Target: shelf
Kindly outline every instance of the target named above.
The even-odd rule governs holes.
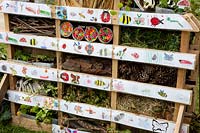
[[[69,39],[59,39],[51,37],[35,36],[30,35],[16,34],[8,32],[0,32],[0,41],[1,43],[10,44],[21,46],[26,46],[26,47],[42,49],[49,50],[58,51],[67,53],[71,53],[80,55],[84,55],[97,57],[113,59],[126,61],[130,61],[151,64],[167,66],[186,69],[193,70],[195,69],[196,61],[196,54],[183,53],[179,52],[173,52],[161,50],[148,49],[123,46],[114,46],[110,44],[95,43],[91,43],[84,41],[77,41]],[[32,41],[36,43],[32,45]]]
[[[192,54],[177,52],[173,52],[160,50],[148,49],[142,48],[138,48],[122,46],[115,46],[114,49],[114,55],[113,59],[130,61],[137,62],[152,64],[179,68],[194,70],[195,69],[196,55],[197,54]]]
[[[18,62],[10,61],[0,61],[0,72],[9,73],[7,74],[12,74],[23,77],[28,77],[42,80],[46,80],[60,82],[70,84],[97,89],[105,91],[111,91],[124,93],[147,97],[151,98],[155,98],[161,100],[169,101],[174,102],[190,105],[192,100],[192,91],[190,90],[185,90],[180,88],[176,88],[164,86],[138,82],[112,78],[81,73],[69,71],[60,70],[52,68],[48,68],[38,67],[28,64],[29,63],[23,64]],[[37,74],[35,73],[39,74],[41,75],[35,75]],[[48,74],[47,76],[47,72],[48,70]]]
[[[15,103],[23,104],[31,106],[35,106],[39,104],[41,104],[39,105],[45,107],[48,109],[55,109],[64,112],[72,114],[79,116],[101,120],[107,121],[111,121],[117,123],[125,125],[142,129],[152,131],[159,131],[159,127],[162,130],[169,132],[173,132],[173,131],[175,127],[175,123],[174,122],[160,119],[156,119],[151,117],[140,115],[135,114],[118,110],[116,110],[100,107],[95,106],[81,103],[68,102],[64,100],[60,99],[57,99],[53,100],[57,102],[55,107],[55,102],[51,101],[49,97],[42,96],[36,95],[29,95],[22,92],[13,91],[9,90],[8,93],[8,100]],[[183,123],[181,131],[182,129],[182,131],[187,133],[189,129],[189,125]],[[44,106],[44,103],[50,103],[46,106]],[[56,108],[59,107],[61,108]]]
[[[52,13],[51,7],[45,4],[32,3],[26,2],[15,1],[11,1],[5,0],[7,1],[3,1],[0,5],[1,9],[0,7],[0,12],[12,14],[16,14],[29,16],[42,17],[48,18],[52,18],[52,16],[51,11]]]
[[[183,16],[179,14],[171,14],[149,13],[143,12],[125,11],[109,10],[101,9],[83,8],[79,7],[59,6],[55,6],[44,4],[31,3],[27,2],[7,1],[5,1],[0,4],[0,11],[4,13],[23,15],[29,16],[42,17],[46,17],[51,18],[71,21],[86,22],[117,25],[138,27],[149,28],[159,29],[172,30],[187,31],[198,32],[199,30],[198,26],[193,21],[192,19],[188,18],[188,16]]]

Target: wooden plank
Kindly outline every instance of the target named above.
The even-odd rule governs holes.
[[[63,56],[62,52],[57,51],[56,53],[57,69],[62,69],[62,64],[63,60],[62,56]],[[55,20],[56,26],[56,36],[58,39],[61,38],[60,30],[60,26],[61,22],[60,20]],[[58,98],[62,99],[63,89],[63,83],[59,82],[57,83],[58,91]],[[62,125],[63,114],[60,110],[58,113],[58,124],[61,125]],[[61,5],[61,0],[57,0],[57,5]],[[59,108],[61,108],[60,106]]]
[[[167,66],[179,68],[194,70],[195,68],[196,54],[185,53],[177,52],[173,52],[161,50],[147,49],[142,48],[138,48],[123,46],[114,46],[114,59],[131,61],[136,62],[146,63],[151,64]]]
[[[118,45],[119,45],[119,34],[120,36],[119,26],[115,25],[113,27],[113,46]],[[117,78],[118,76],[118,61],[116,60],[112,60],[112,78]],[[117,105],[117,92],[111,92],[111,107],[112,109],[116,109]],[[120,2],[120,0],[116,0],[114,3],[114,10],[119,10],[118,5]],[[111,126],[115,131],[116,127],[116,123],[112,122],[111,123]],[[114,52],[113,55],[114,57]]]
[[[62,99],[54,99],[54,100],[49,97],[45,96],[35,95],[28,94],[16,91],[8,91],[9,101],[15,102],[21,104],[32,106],[36,106],[39,102],[41,104],[40,107],[44,106],[44,104],[48,103],[47,108],[51,110],[57,110],[68,113],[73,114],[77,116],[80,116],[104,121],[113,122],[129,126],[151,131],[155,131],[159,128],[170,133],[174,130],[175,126],[175,122],[161,119],[156,119],[152,117],[141,115],[136,114],[128,112],[118,110],[102,107],[81,103],[73,102],[67,102],[66,100]],[[186,133],[189,127],[189,125],[183,124],[182,128],[180,129]],[[61,108],[58,108],[58,106],[55,107],[55,101],[58,101],[57,102]],[[158,123],[163,123],[161,127],[160,127]],[[19,100],[15,97],[19,97],[20,100]],[[31,99],[27,100],[29,101],[25,100],[29,98]],[[23,99],[24,96],[26,99],[25,99]]]
[[[5,73],[1,81],[0,82],[0,95],[1,93],[0,98],[0,105],[3,100],[3,98],[4,98],[7,91],[9,87],[9,76],[6,74]]]
[[[5,27],[5,31],[8,32],[10,31],[9,22],[9,15],[8,14],[4,14],[4,22],[5,26],[3,27]],[[7,52],[8,56],[7,54],[8,59],[12,59],[14,55],[14,47],[13,49],[12,45],[8,45],[7,50]],[[9,75],[10,89],[13,90],[15,89],[16,78],[11,75]],[[16,105],[13,103],[11,103],[11,112],[14,116],[15,115],[18,109],[17,105]]]
[[[13,125],[22,127],[26,128],[30,130],[39,131],[45,131],[49,133],[51,133],[52,129],[52,125],[51,124],[47,124],[41,123],[37,124],[35,120],[26,118],[21,116],[17,116],[13,115],[12,118],[12,123]]]
[[[114,9],[120,14],[118,18],[118,25],[122,25],[138,27],[150,28],[163,29],[168,29],[184,31],[193,31],[198,33],[199,29],[196,22],[195,21],[191,16],[187,15],[183,16],[179,14],[168,14],[152,13],[148,13],[140,12],[138,15],[138,12],[130,11],[132,12],[124,11],[117,11],[118,6]],[[67,17],[63,17],[64,20],[77,21],[87,22],[98,23],[107,24],[111,24],[111,20],[108,21],[110,22],[104,21],[102,21],[100,16],[104,11],[104,9],[93,9],[89,8],[69,7],[65,7],[67,10]],[[32,16],[39,17],[43,17],[52,18],[56,15],[52,13],[55,12],[54,9],[49,6],[45,4],[30,3],[24,2],[16,2],[20,5],[22,3],[25,5],[30,6],[34,9],[31,11],[25,9],[21,9],[22,7],[17,8],[16,3],[12,1],[7,2],[13,6],[10,8],[2,8],[2,12],[6,13],[17,14]],[[124,13],[131,18],[130,22],[128,24],[121,22],[120,18],[121,18]],[[150,18],[156,17],[155,19],[163,20],[162,21],[162,23],[156,24],[152,24]],[[144,18],[144,22],[138,24],[138,23],[133,20],[138,19],[137,15],[138,16],[140,16],[143,20]],[[72,12],[73,14],[75,10],[76,12],[77,14],[82,13],[82,18],[78,15],[70,15]],[[87,10],[94,10],[93,14],[88,15]],[[6,7],[6,2],[7,1],[3,2],[3,6]],[[91,15],[93,15],[92,17],[96,18],[96,20],[91,19]],[[116,5],[117,1],[113,3]]]
[[[182,123],[183,113],[185,109],[185,105],[175,104],[174,118],[173,118],[175,122],[176,120],[176,125],[174,133],[179,133],[181,128]],[[181,39],[180,52],[186,52],[184,53],[188,52],[189,48],[190,34],[190,32],[186,32],[184,30],[181,34]],[[176,88],[183,88],[185,85],[186,74],[186,70],[182,69],[178,69],[177,79],[177,83]]]
[[[112,110],[112,116],[111,121],[121,124],[126,125],[128,126],[137,128],[154,132],[159,133],[174,133],[175,126],[175,122],[156,118],[151,117],[142,115],[140,115],[128,112],[117,110]],[[181,131],[184,133],[188,133],[189,129],[189,125],[187,124],[183,124],[182,128],[181,126]]]
[[[157,85],[145,83],[135,82],[137,81],[131,81],[119,79],[113,79],[113,91],[130,94],[138,96],[142,96],[146,97],[153,98],[161,100],[174,102],[176,103],[180,103],[184,104],[191,105],[192,99],[192,90],[187,90],[180,88],[176,88],[164,86]]]

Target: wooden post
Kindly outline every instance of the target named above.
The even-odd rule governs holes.
[[[113,28],[113,35],[114,33],[113,40],[113,46],[118,45],[119,43],[119,27],[118,25],[114,25]],[[117,78],[118,76],[118,61],[116,60],[112,60],[112,78]],[[117,92],[111,92],[111,107],[112,109],[116,109],[117,101]],[[118,7],[118,3],[120,3],[120,0],[116,0],[114,3],[114,10],[118,10],[119,9]],[[111,126],[115,131],[116,127],[116,123],[111,122]]]
[[[60,69],[62,69],[62,52],[58,52],[57,50],[56,54],[57,62],[57,67],[58,71]],[[64,83],[59,82],[57,83],[58,91],[58,98],[61,99],[62,99],[63,84]],[[56,26],[56,36],[57,38],[61,38],[60,31],[60,20],[55,20]],[[61,125],[62,123],[62,118],[63,114],[60,110],[58,113],[58,124]],[[60,5],[61,5],[61,1],[59,0],[57,0],[57,4]]]
[[[3,98],[4,98],[7,91],[9,87],[9,78],[8,74],[4,74],[4,75],[0,83],[0,95],[1,93],[0,98],[0,105],[3,100]]]
[[[183,115],[185,109],[185,105],[176,104],[175,106],[174,117],[174,121],[176,121],[176,125],[174,133],[179,133],[181,128],[182,121]],[[181,34],[181,39],[180,52],[186,52],[184,53],[188,52],[189,48],[190,32],[183,31]],[[183,88],[185,87],[186,71],[185,69],[178,69],[177,79],[177,83],[176,88]]]
[[[7,54],[8,59],[13,59],[14,52],[14,48],[13,46],[9,44],[8,46],[7,44],[7,53],[8,55]],[[9,24],[9,15],[4,13],[4,21],[5,27],[4,25],[5,29],[5,32],[9,32],[10,31]],[[11,75],[9,75],[10,88],[11,90],[15,90],[16,81],[16,77],[15,77]],[[11,111],[12,115],[15,115],[17,111],[18,108],[15,103],[11,103]]]

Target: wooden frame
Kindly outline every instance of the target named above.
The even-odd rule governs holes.
[[[111,47],[112,55],[108,58],[112,58],[112,76],[109,90],[113,90],[110,92],[111,100],[111,105],[110,114],[112,117],[108,119],[111,123],[111,127],[115,130],[116,128],[116,123],[124,124],[124,121],[116,121],[113,116],[118,114],[116,113],[121,113],[121,111],[116,110],[117,102],[117,95],[118,91],[114,90],[113,92],[114,80],[118,78],[118,60],[120,59],[115,56],[115,50],[120,47],[119,44],[120,29],[120,25],[126,25],[121,23],[119,18],[120,14],[124,13],[123,11],[119,12],[118,9],[118,4],[120,0],[114,1],[114,10],[117,15],[113,16],[111,22],[106,24],[113,24],[113,31],[114,35],[113,40],[113,47]],[[198,32],[200,23],[196,19],[192,14],[187,14],[189,15],[185,15],[180,19],[185,19],[185,24],[187,21],[189,25],[186,25],[190,28],[182,28],[176,29],[182,31],[181,36],[180,53],[190,53],[192,52],[189,48],[190,32]],[[182,121],[185,109],[185,103],[180,104],[176,103],[174,115],[174,119],[175,127],[174,133],[179,133],[181,129]],[[177,84],[176,89],[186,89],[186,69],[189,67],[179,67],[178,71],[177,80]],[[60,26],[61,20],[56,17],[56,7],[51,5],[51,9],[48,6],[44,5],[44,7],[51,11],[51,14],[48,14],[49,17],[56,18],[55,22],[56,28],[56,36],[57,40],[61,39],[60,30]],[[11,103],[11,109],[13,116],[13,123],[26,126],[24,127],[31,126],[24,123],[23,122],[27,120],[24,118],[19,118],[16,114],[18,106],[14,103]],[[197,73],[199,69],[199,64],[198,60],[199,56],[197,52],[193,52],[192,59],[194,59],[192,62],[193,66],[189,68],[194,71],[190,79],[197,80],[195,73]],[[63,55],[62,54],[63,50],[59,50],[59,46],[58,48],[53,48],[48,50],[56,50],[57,66],[56,70],[59,76],[59,72],[62,68]],[[57,81],[58,91],[58,99],[62,99],[63,83],[56,79],[53,81]],[[11,90],[15,90],[16,78],[12,75],[9,76],[10,88]],[[8,41],[8,59],[13,59],[14,48]],[[9,32],[9,15],[4,12],[5,26],[5,32]],[[62,119],[63,117],[62,112],[66,111],[61,109],[63,107],[58,107],[58,119],[59,125],[62,125]],[[199,46],[199,40],[200,34],[196,33],[196,36],[194,45]],[[44,125],[45,128],[41,128],[47,131],[53,128],[49,125]],[[58,6],[62,5],[60,0],[57,0]],[[124,113],[126,114],[135,117],[135,114]],[[151,28],[162,28],[167,29],[163,27],[151,27],[145,26]],[[131,12],[125,12],[128,14],[135,14],[137,13]],[[45,17],[47,16],[37,14],[36,16]],[[2,79],[7,81],[7,75]],[[5,84],[1,86],[7,86],[3,88],[5,88],[9,85]],[[32,121],[30,121],[32,127],[34,125]],[[187,104],[190,104],[191,101],[188,101]],[[11,12],[7,11],[7,13],[15,13]],[[18,122],[22,119],[22,123]],[[141,14],[146,15],[145,12]],[[136,25],[132,24],[131,27]],[[162,63],[158,64],[162,66]],[[133,48],[127,48],[130,49],[135,49]],[[144,62],[147,63],[152,63],[150,62]],[[140,127],[138,126],[132,126],[135,127]],[[25,13],[21,15],[26,15]],[[101,21],[97,23],[102,23]],[[128,61],[133,61],[132,59]],[[154,14],[158,16],[160,15]],[[170,129],[171,131],[174,129]],[[130,126],[130,124],[127,125]],[[137,26],[140,27],[142,26]],[[1,66],[1,61],[0,64]],[[20,76],[22,75],[17,75]],[[63,104],[58,104],[61,105]],[[39,128],[34,128],[37,129]],[[191,96],[190,99],[191,100]]]

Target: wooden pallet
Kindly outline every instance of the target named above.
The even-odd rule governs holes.
[[[184,89],[190,88],[192,87],[186,84],[186,69],[190,69],[193,70],[189,80],[197,81],[198,74],[197,73],[199,70],[199,45],[200,33],[195,33],[196,35],[195,40],[193,45],[189,45],[190,36],[190,32],[199,32],[199,23],[196,19],[192,14],[184,15],[185,20],[190,24],[192,28],[183,30],[184,29],[177,29],[182,31],[181,33],[181,37],[180,52],[176,54],[183,54],[183,56],[186,56],[186,53],[191,53],[194,55],[187,55],[193,59],[193,57],[198,58],[194,60],[195,66],[187,67],[186,68],[179,66],[174,67],[178,67],[177,84],[176,88],[181,91],[185,91]],[[112,55],[108,58],[112,59],[112,78],[110,78],[110,87],[108,91],[110,91],[111,101],[111,109],[104,109],[110,111],[111,115],[115,115],[119,113],[124,113],[128,116],[133,116],[135,119],[137,115],[122,111],[116,110],[117,102],[117,95],[119,91],[113,91],[113,82],[118,79],[118,60],[120,60],[116,56],[115,50],[121,46],[118,47],[119,43],[120,30],[120,26],[117,14],[120,14],[118,10],[118,4],[121,0],[117,0],[114,4],[114,9],[117,15],[112,17],[113,31],[114,35],[113,40],[113,47],[111,47]],[[13,123],[19,125],[29,128],[31,126],[33,130],[41,130],[48,131],[52,130],[52,126],[43,124],[39,128],[35,123],[35,121],[27,119],[22,117],[16,116],[16,113],[18,109],[18,104],[15,100],[11,105],[11,109],[13,116]],[[186,103],[174,102],[176,103],[174,115],[173,122],[168,122],[175,124],[175,128],[174,133],[179,133],[181,129],[186,104],[190,105],[191,99]],[[57,67],[55,71],[58,71],[62,69],[61,65],[63,61],[63,52],[70,53],[69,51],[59,50],[59,48],[52,48],[51,50],[55,51],[57,60]],[[60,28],[61,20],[56,17],[56,7],[51,5],[51,12],[52,16],[55,20],[56,30],[56,38],[59,39],[61,38],[60,32]],[[58,91],[58,100],[60,104],[65,102],[62,100],[63,86],[65,82],[59,82],[61,81],[56,79],[53,81],[57,81]],[[20,46],[20,44],[13,44],[8,42],[8,58],[13,59],[15,49],[14,45]],[[10,74],[9,79],[10,86],[10,90],[15,90],[16,81],[16,77],[12,75],[12,73],[7,72]],[[5,25],[5,32],[10,32],[9,25],[9,14],[4,13]],[[111,126],[116,130],[116,123],[127,125],[126,122],[122,121],[117,122],[111,117],[109,121],[111,122]],[[61,121],[63,117],[63,112],[70,112],[66,111],[60,107],[58,115],[58,119],[59,125],[62,125]],[[4,76],[2,85],[5,93],[5,89],[8,85],[3,81],[7,81],[8,76]],[[192,103],[192,108],[189,112],[194,111],[195,106],[195,102]],[[141,116],[141,118],[145,118],[149,120],[155,120],[149,117]],[[61,7],[61,1],[59,0],[57,2]],[[121,60],[126,60],[133,61],[128,58]],[[193,91],[195,92],[196,90],[193,85]],[[145,52],[151,51],[147,49]],[[83,105],[88,107],[91,105]],[[133,48],[127,48],[130,49],[136,50]],[[97,120],[99,118],[93,117]],[[133,125],[133,127],[139,127],[134,125]],[[148,61],[143,63],[149,63]],[[129,123],[128,126],[132,126]],[[32,47],[31,45],[27,47]],[[35,52],[37,55],[37,50]],[[12,63],[15,65],[12,61],[10,64]],[[17,76],[22,76],[21,74]],[[86,117],[88,115],[83,115]],[[95,79],[95,75],[90,75],[94,76]],[[185,131],[188,132],[188,129]],[[188,126],[183,125],[186,127]],[[172,89],[175,90],[175,88]],[[26,14],[21,14],[24,15]],[[52,38],[47,38],[50,39]],[[160,65],[162,64],[157,64]],[[19,67],[20,69],[20,64]],[[98,89],[100,88],[95,88]]]

